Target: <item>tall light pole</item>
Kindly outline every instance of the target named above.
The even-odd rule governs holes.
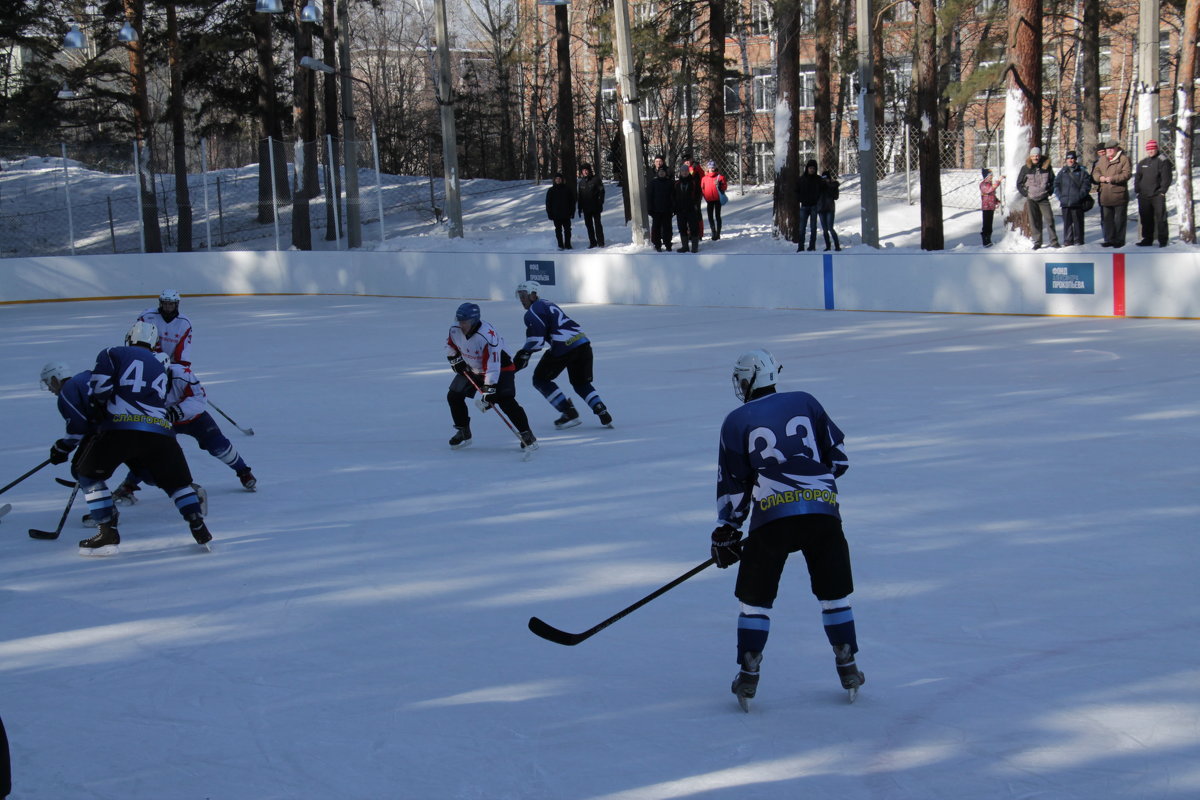
[[[1137,125],[1138,130],[1137,153],[1133,158],[1135,162],[1144,154],[1146,142],[1158,139],[1160,105],[1159,59],[1160,47],[1160,0],[1140,0],[1138,41],[1138,102]]]
[[[635,245],[644,245],[646,241],[646,213],[644,202],[645,165],[643,161],[643,145],[634,66],[630,37],[629,16],[627,0],[614,0],[617,59],[617,75],[622,107],[622,131],[624,139],[626,176],[630,194],[631,227],[632,241]]]
[[[859,92],[858,100],[860,193],[861,199],[861,235],[863,243],[874,248],[879,248],[878,201],[876,167],[874,101],[875,97],[873,56],[871,42],[873,20],[870,0],[856,0]]]
[[[459,238],[463,236],[457,155],[457,141],[450,76],[450,63],[447,20],[445,0],[435,0],[435,19],[438,53],[437,100],[440,110],[445,181],[445,212],[449,222],[449,238]]]

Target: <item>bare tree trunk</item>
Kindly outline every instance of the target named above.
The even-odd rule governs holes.
[[[800,12],[799,0],[778,0],[776,7],[777,55],[777,99],[775,139],[775,157],[776,171],[773,202],[774,208],[775,235],[793,241],[801,241],[802,233],[797,229],[798,205],[796,190],[799,171],[798,163],[799,157],[798,112]]]
[[[335,145],[339,138],[339,121],[338,83],[336,75],[325,73],[323,77],[323,96],[322,100],[326,140],[335,142],[331,152],[327,153],[327,160],[332,174],[326,183],[326,241],[334,241],[340,234],[340,225],[344,223],[343,215],[336,213],[341,203],[340,149]],[[336,13],[334,0],[323,0],[322,59],[327,65],[338,65],[336,35]]]
[[[1186,0],[1180,50],[1180,59],[1176,82],[1177,90],[1175,143],[1176,177],[1178,184],[1178,201],[1180,217],[1179,234],[1181,240],[1192,244],[1196,242],[1195,224],[1193,207],[1192,156],[1196,124],[1194,115],[1195,103],[1194,83],[1196,70],[1197,33],[1200,28],[1200,0]]]
[[[272,197],[272,170],[275,174],[274,185],[281,201],[288,197],[289,191],[281,149],[282,133],[276,106],[270,15],[250,12],[250,25],[255,37],[255,45],[258,64],[258,103],[261,131],[259,143],[258,223],[272,222],[276,216]],[[270,156],[272,150],[277,154],[273,164]]]
[[[193,220],[186,159],[186,138],[184,120],[184,104],[182,80],[182,68],[179,44],[175,4],[172,0],[166,3],[170,89],[169,107],[172,128],[176,202],[177,206],[177,252],[189,252],[193,251],[192,238]]]
[[[568,8],[564,5],[555,5],[556,38],[556,52],[558,87],[557,102],[557,123],[559,143],[559,157],[561,168],[567,184],[575,195],[577,173],[575,140],[574,136],[575,124],[571,80],[570,45],[570,32],[568,22]]]
[[[1079,103],[1080,116],[1079,147],[1080,160],[1087,158],[1089,163],[1100,144],[1100,133],[1099,129],[1100,109],[1099,45],[1100,11],[1099,4],[1090,0],[1081,0],[1082,21],[1080,31],[1080,53],[1077,67],[1081,74],[1081,95]]]
[[[708,157],[716,161],[724,167],[726,127],[724,90],[725,78],[726,4],[725,0],[709,0],[709,49],[707,70],[708,74],[708,140],[707,147]]]
[[[831,56],[834,21],[830,0],[815,0],[815,25],[816,41],[814,113],[816,133],[816,156],[821,170],[836,169],[836,163],[833,159],[832,82]]]
[[[148,166],[150,150],[147,140],[147,132],[151,124],[147,94],[142,35],[144,28],[144,0],[125,0],[126,14],[134,28],[139,32],[139,40],[128,43],[131,81],[132,85],[134,134],[139,154],[139,162],[136,166],[142,203],[142,218],[146,252],[162,252],[161,232],[159,227],[157,203],[152,172]]]
[[[299,66],[301,59],[311,55],[312,49],[311,35],[307,23],[301,22],[301,12],[307,0],[294,0],[294,20],[297,32],[293,44],[295,66],[293,74],[293,119],[295,177],[296,184],[293,203],[291,233],[292,245],[299,250],[312,250],[312,243],[309,199],[314,196],[314,186],[310,179],[315,173],[315,163],[310,164],[310,143],[315,132],[311,101],[314,79],[312,70]]]
[[[1027,206],[1015,191],[1018,170],[1025,160],[1030,148],[1041,141],[1042,131],[1041,122],[1042,0],[1010,0],[1008,43],[1010,58],[1008,70],[1008,95],[1006,111],[1006,170],[1007,196],[1011,199],[1007,221],[1010,227],[1020,229],[1028,236],[1031,232]]]
[[[918,145],[921,216],[921,246],[923,250],[944,250],[943,210],[940,177],[940,118],[938,106],[937,31],[936,0],[918,0],[916,83],[916,108],[918,116]]]

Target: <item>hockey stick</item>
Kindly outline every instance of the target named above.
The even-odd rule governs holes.
[[[243,428],[220,408],[216,404],[209,400],[207,404],[217,411],[238,429],[242,434],[249,436],[255,435],[253,428]]]
[[[44,531],[36,529],[29,529],[28,534],[31,538],[45,540],[50,540],[57,539],[60,535],[74,501],[79,490],[79,484],[75,483],[67,504],[54,531]]]
[[[1,518],[12,510],[12,504],[6,503],[2,506],[0,506],[0,518]]]
[[[522,441],[520,434],[511,423],[499,408],[499,407],[493,404],[489,404],[489,409],[494,410],[499,417],[514,435],[517,437],[518,441]],[[476,382],[468,371],[462,373],[480,394],[483,395],[482,387]]]
[[[716,562],[711,558],[692,569],[612,616],[589,629],[580,633],[569,633],[556,628],[546,623],[537,617],[531,617],[528,623],[529,630],[536,635],[549,641],[566,646],[574,646],[587,639],[659,596],[694,576]]]
[[[15,480],[0,489],[0,495],[13,487],[51,463],[52,462],[48,459],[22,475]]]

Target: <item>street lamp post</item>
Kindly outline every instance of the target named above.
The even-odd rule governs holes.
[[[447,18],[445,0],[435,0],[435,21],[439,63],[437,82],[437,100],[440,110],[445,181],[445,212],[449,222],[449,238],[461,238],[463,233],[457,157],[457,141],[450,76],[450,65]]]
[[[624,140],[626,176],[630,194],[631,227],[632,241],[635,245],[645,245],[646,215],[644,204],[644,188],[645,170],[642,135],[630,36],[629,15],[627,0],[615,0],[614,4],[617,54],[617,77],[620,88],[622,108],[622,132]]]

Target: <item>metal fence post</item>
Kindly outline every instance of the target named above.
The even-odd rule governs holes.
[[[273,137],[268,136],[268,150],[270,167],[272,198],[272,207],[274,227],[275,245],[275,251],[281,250],[280,243],[279,216],[279,206],[276,176]]]
[[[374,160],[374,166],[376,175],[377,195],[377,201],[379,217],[380,242],[382,245],[386,237],[384,219],[384,208],[382,196],[382,183],[378,143],[375,123],[372,119],[371,128],[371,137]]]
[[[73,220],[70,191],[69,176],[67,161],[67,154],[65,142],[60,142],[63,169],[68,227],[69,245],[71,254],[75,256],[75,239],[73,227]]]
[[[202,138],[200,142],[203,197],[205,218],[206,236],[206,248],[210,253],[212,249],[211,232],[211,222],[209,204],[208,189],[207,142],[207,138]]]
[[[138,210],[139,229],[141,248],[142,254],[146,253],[146,239],[145,224],[143,204],[142,177],[140,169],[140,154],[138,141],[135,139],[133,142],[135,188],[138,200],[137,206]],[[150,190],[153,191],[153,185]]]

